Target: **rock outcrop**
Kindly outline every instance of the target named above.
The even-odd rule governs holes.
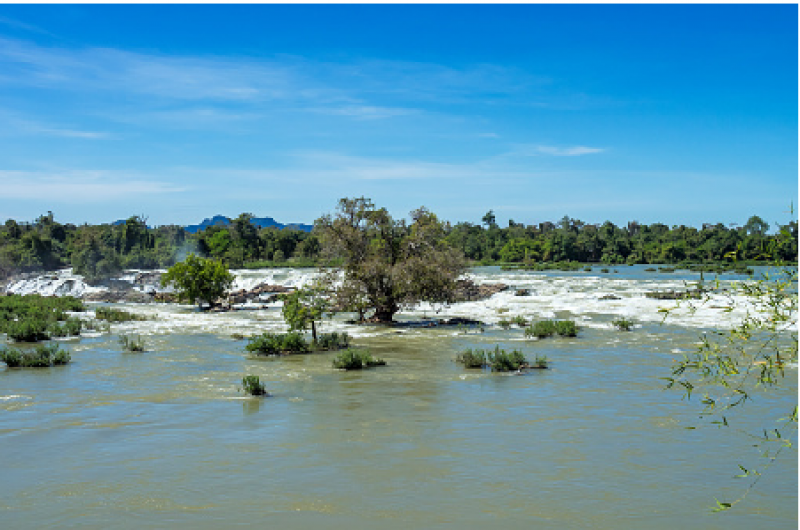
[[[472,301],[477,301],[486,299],[498,293],[509,289],[508,285],[500,283],[494,284],[476,284],[472,281],[467,279],[457,280],[457,287],[454,299],[455,302]]]

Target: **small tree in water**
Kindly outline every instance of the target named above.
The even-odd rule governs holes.
[[[161,279],[162,286],[173,285],[179,300],[197,304],[202,310],[204,301],[212,306],[216,300],[224,295],[233,283],[234,277],[221,261],[203,258],[196,256],[192,253],[185,260],[170,267]]]
[[[457,279],[466,269],[463,254],[445,243],[445,226],[435,215],[423,207],[411,213],[412,223],[407,226],[404,220],[395,221],[384,208],[377,209],[370,199],[363,198],[340,199],[337,214],[324,216],[316,221],[315,228],[322,242],[324,251],[330,257],[342,260],[342,278],[335,288],[337,308],[347,310],[373,311],[372,320],[378,322],[390,322],[402,306],[409,306],[422,301],[437,303],[452,302],[455,292]],[[358,306],[354,307],[353,300],[358,300]]]
[[[301,331],[311,328],[313,344],[317,344],[317,322],[322,320],[325,313],[330,311],[330,307],[329,301],[325,298],[323,290],[318,284],[310,287],[299,289],[283,297],[284,303],[282,311],[284,319],[292,331],[296,330]]]

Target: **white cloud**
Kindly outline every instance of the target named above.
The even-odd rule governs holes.
[[[183,192],[187,188],[175,186],[169,183],[151,180],[127,172],[96,170],[69,170],[57,172],[7,171],[0,170],[0,181],[2,181],[2,197],[7,200],[33,200],[56,203],[94,203],[111,200]]]
[[[556,156],[578,156],[603,152],[605,149],[582,146],[560,147],[540,145],[535,147],[537,152],[542,154]]]
[[[317,108],[308,109],[311,111],[323,114],[345,116],[360,120],[368,120],[383,119],[393,117],[418,113],[419,111],[415,109],[399,108],[384,107],[364,105],[350,105],[341,107]]]
[[[512,151],[500,155],[501,158],[519,157],[552,156],[579,156],[604,152],[606,150],[601,148],[582,146],[554,146],[548,145],[537,144],[533,145],[515,145]]]

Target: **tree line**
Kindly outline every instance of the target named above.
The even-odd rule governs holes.
[[[167,268],[192,253],[221,260],[229,267],[314,266],[323,261],[319,222],[311,233],[289,228],[259,228],[251,223],[252,214],[243,213],[226,226],[211,226],[193,235],[178,225],[148,227],[145,216],[133,216],[119,224],[81,225],[59,223],[50,211],[31,223],[8,220],[0,227],[0,278],[20,272],[42,271],[68,267],[92,280],[108,276],[128,268]],[[769,233],[769,223],[753,215],[743,227],[728,227],[723,224],[706,224],[701,228],[632,222],[620,227],[609,221],[602,224],[589,224],[566,216],[557,223],[548,222],[527,225],[510,221],[506,227],[498,226],[493,212],[489,210],[480,223],[444,223],[438,236],[451,247],[461,251],[469,262],[482,264],[574,261],[588,263],[619,264],[671,264],[683,262],[706,263],[732,260],[757,261],[765,258],[764,249],[777,242],[770,258],[793,262],[797,260],[797,220],[777,228],[787,230],[791,237],[778,239]]]

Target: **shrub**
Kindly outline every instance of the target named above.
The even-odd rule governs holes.
[[[574,321],[568,320],[563,320],[559,321],[555,321],[556,333],[561,336],[570,337],[575,337],[577,334],[577,327]]]
[[[527,321],[523,316],[519,315],[512,319],[512,323],[520,327],[524,327],[527,326]]]
[[[82,321],[82,328],[88,330],[92,330],[102,332],[110,332],[110,323],[105,321],[91,320],[87,321]]]
[[[616,328],[621,331],[630,331],[634,324],[632,320],[622,317],[622,318],[612,321],[612,325]]]
[[[143,339],[140,337],[136,337],[124,335],[119,336],[119,342],[125,351],[130,352],[141,352],[145,351],[145,345]]]
[[[549,366],[549,362],[546,356],[542,356],[536,355],[532,368],[539,369],[547,369]]]
[[[50,337],[47,332],[48,322],[41,318],[29,318],[20,320],[7,322],[4,327],[6,333],[9,338],[16,342],[35,342],[48,339]]]
[[[532,337],[543,338],[551,336],[555,333],[556,330],[554,321],[539,321],[525,329],[525,337]]]
[[[255,396],[267,395],[266,389],[264,384],[260,382],[259,376],[248,375],[242,378],[242,386],[241,390],[250,395]]]
[[[307,343],[300,332],[290,332],[282,336],[282,351],[289,353],[306,353],[310,351],[308,343]]]
[[[59,349],[58,344],[50,344],[46,345],[38,345],[34,351],[23,351],[15,349],[0,348],[0,360],[6,363],[8,367],[48,367],[56,365],[63,365],[69,363],[71,359],[70,355],[67,351]]]
[[[482,368],[487,365],[486,353],[482,350],[476,350],[468,349],[458,354],[455,361],[463,364],[465,368],[474,369]]]
[[[267,332],[260,335],[254,336],[249,338],[249,342],[246,346],[246,351],[260,355],[275,355],[293,353],[306,353],[310,351],[309,345],[299,332],[292,332],[284,334],[272,333]]]
[[[365,368],[377,366],[382,366],[387,365],[385,361],[381,359],[372,357],[367,351],[352,349],[347,349],[336,357],[332,363],[334,368],[345,370],[359,370]]]
[[[81,320],[73,317],[70,317],[61,324],[55,322],[49,325],[46,332],[52,337],[76,336],[80,335],[83,324]]]
[[[528,338],[532,337],[545,338],[557,334],[561,336],[574,337],[577,335],[577,327],[574,321],[568,320],[556,320],[552,321],[539,321],[525,329],[525,336]]]
[[[528,363],[521,351],[515,350],[508,352],[502,349],[496,345],[494,350],[466,349],[457,356],[456,361],[462,364],[467,368],[472,369],[476,369],[490,367],[492,371],[502,372],[519,370],[528,367]],[[546,358],[541,358],[537,356],[537,362],[544,362],[546,369]],[[539,369],[543,366],[535,366]]]
[[[318,337],[316,345],[316,349],[323,350],[334,350],[343,349],[349,347],[350,341],[349,335],[345,332],[338,333],[333,331],[332,333],[321,333]]]
[[[246,346],[246,350],[249,352],[261,355],[277,355],[281,353],[283,341],[281,335],[270,333],[264,333],[261,335],[250,337],[249,342]]]
[[[115,322],[138,321],[146,320],[145,316],[134,314],[123,310],[107,307],[98,307],[95,312],[96,319],[103,320],[110,322]]]
[[[523,354],[518,350],[514,350],[508,353],[498,347],[495,350],[487,355],[488,363],[492,370],[495,371],[501,372],[518,370],[527,365],[527,362]]]
[[[505,319],[501,319],[498,323],[498,325],[502,327],[504,329],[509,329],[512,323],[511,321]]]

